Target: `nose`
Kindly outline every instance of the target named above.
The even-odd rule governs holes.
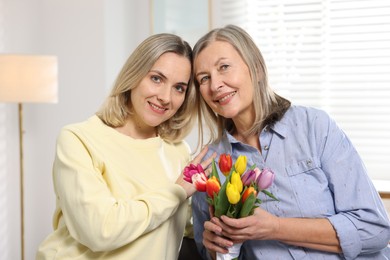
[[[211,77],[210,78],[210,90],[214,92],[218,92],[221,89],[223,85],[223,81],[221,77],[215,74]]]
[[[168,86],[164,86],[160,88],[160,90],[157,95],[157,99],[163,104],[165,105],[169,103],[171,99],[171,88]]]

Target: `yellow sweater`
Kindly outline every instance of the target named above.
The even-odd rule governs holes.
[[[186,219],[186,194],[183,188],[173,183],[190,160],[190,148],[184,141],[176,144],[167,143],[158,137],[142,140],[132,139],[105,125],[96,115],[85,122],[64,127],[58,136],[56,155],[53,168],[53,178],[56,197],[56,209],[53,220],[54,231],[41,244],[38,250],[37,259],[101,259],[130,260],[137,259],[144,260],[177,259]]]

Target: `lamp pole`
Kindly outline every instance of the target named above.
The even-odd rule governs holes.
[[[24,202],[24,156],[23,137],[24,133],[23,122],[23,103],[27,102],[32,103],[57,103],[57,97],[58,78],[57,57],[46,55],[29,55],[7,54],[0,54],[0,102],[9,102],[18,103],[19,137],[20,189],[20,202],[21,254],[21,259],[24,260],[25,256],[25,228],[24,217],[25,213]]]
[[[24,260],[25,256],[24,251],[24,198],[24,166],[23,159],[24,161],[23,152],[24,154],[23,147],[23,107],[22,103],[18,103],[19,125],[19,149],[20,161],[19,159],[20,165],[20,206],[21,236],[21,259]]]

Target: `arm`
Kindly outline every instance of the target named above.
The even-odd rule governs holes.
[[[329,205],[334,205],[334,212],[330,206],[328,213],[317,217],[278,218],[260,209],[256,210],[255,215],[241,220],[230,219],[223,217],[219,220],[215,218],[211,220],[213,224],[222,227],[217,233],[229,238],[234,242],[240,242],[250,239],[275,239],[285,243],[334,253],[342,252],[346,259],[354,259],[358,255],[371,254],[377,252],[386,246],[389,240],[389,222],[382,203],[367,174],[361,160],[349,140],[345,135],[327,115],[321,113],[312,117],[311,129],[315,134],[317,146],[310,146],[318,150],[312,153],[320,157],[319,170],[315,173],[326,178],[334,201],[329,201]],[[217,230],[213,225],[206,229],[206,222],[205,229],[210,231]],[[210,239],[216,241],[215,233]],[[250,229],[255,226],[257,230]],[[312,212],[311,216],[318,213]]]
[[[109,179],[104,176],[106,170],[103,165],[94,165],[91,153],[84,144],[75,134],[69,131],[62,131],[59,137],[54,167],[54,182],[58,204],[61,209],[64,221],[71,235],[78,241],[94,251],[102,251],[113,250],[131,242],[157,228],[176,212],[181,203],[185,201],[188,195],[182,187],[173,183],[162,183],[161,187],[130,197],[120,195],[110,188]],[[129,185],[123,188],[129,189]],[[138,188],[134,185],[134,189]]]
[[[229,238],[235,243],[242,242],[246,240],[278,240],[285,243],[297,246],[301,246],[313,249],[337,253],[341,252],[338,239],[335,231],[329,221],[325,219],[285,218],[277,217],[260,208],[256,208],[254,215],[239,219],[232,219],[222,215],[221,220],[213,217],[212,222],[221,227],[221,235]]]
[[[390,238],[390,228],[387,214],[382,202],[369,177],[363,162],[352,143],[342,130],[338,127],[334,121],[328,118],[324,124],[315,124],[315,131],[320,132],[326,130],[322,135],[324,139],[321,157],[322,168],[329,182],[329,188],[333,191],[336,214],[329,216],[328,219],[336,231],[344,256],[348,259],[354,259],[359,255],[370,254],[378,251],[386,247]]]
[[[251,239],[275,239],[290,244],[331,252],[342,252],[347,259],[354,259],[356,256],[375,253],[386,247],[389,240],[389,222],[382,203],[368,176],[360,158],[347,137],[327,115],[320,113],[312,117],[310,130],[313,134],[308,136],[315,136],[316,140],[311,147],[315,148],[313,154],[319,156],[320,160],[319,168],[312,173],[322,177],[326,177],[327,184],[331,192],[329,205],[334,205],[334,213],[330,207],[318,217],[277,218],[258,208],[255,215],[242,221],[232,219],[233,223],[224,217],[220,227],[232,229],[222,234],[236,241]],[[239,230],[249,223],[260,230]],[[310,216],[314,216],[319,213],[308,210]],[[310,192],[306,193],[302,190],[301,194],[310,195]],[[245,232],[239,236],[235,232]],[[229,225],[223,227],[223,223]],[[311,191],[315,192],[311,186]],[[271,222],[266,224],[266,220]]]

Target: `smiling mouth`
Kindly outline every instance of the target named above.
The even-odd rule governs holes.
[[[233,96],[238,92],[236,91],[229,93],[228,95],[224,96],[221,98],[217,100],[214,101],[221,103],[225,101]]]
[[[163,107],[158,106],[150,102],[148,102],[151,107],[155,110],[161,112],[165,112],[163,111],[169,110]]]

